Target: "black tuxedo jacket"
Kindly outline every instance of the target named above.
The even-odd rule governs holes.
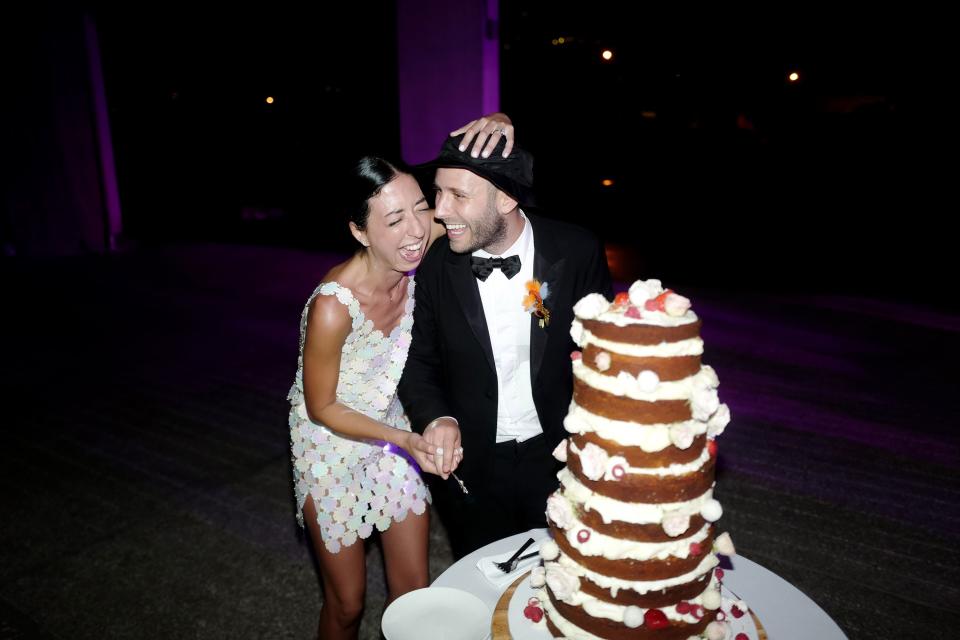
[[[496,440],[497,380],[491,344],[477,282],[470,266],[470,255],[451,252],[446,237],[438,239],[419,266],[416,276],[414,322],[411,348],[399,386],[399,396],[415,430],[421,433],[429,422],[441,416],[453,416],[458,420],[465,454],[457,473],[469,488],[485,481],[489,458]],[[532,392],[539,420],[551,449],[566,435],[562,422],[568,410],[572,394],[571,351],[577,348],[569,334],[575,302],[593,291],[612,297],[610,276],[601,243],[590,233],[580,227],[524,213],[532,225],[535,253],[534,278],[549,285],[549,295],[543,302],[550,312],[550,324],[543,329],[531,313],[530,334]]]

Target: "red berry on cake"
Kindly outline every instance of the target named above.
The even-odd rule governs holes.
[[[717,453],[717,445],[715,440],[708,440],[707,444],[708,452],[711,457],[716,457]]]
[[[695,542],[689,544],[689,554],[692,556],[699,556],[702,551],[702,544]]]
[[[601,351],[595,356],[594,361],[598,371],[603,372],[608,370],[611,366],[611,358],[610,354],[604,351]]]
[[[668,619],[664,612],[658,609],[650,609],[645,612],[644,617],[645,625],[652,629],[657,629],[666,627],[670,624]]]
[[[631,305],[627,309],[624,315],[629,318],[640,319],[643,317],[641,312],[639,308]]]
[[[529,619],[535,623],[540,622],[544,614],[543,609],[538,606],[534,605],[528,605],[523,611],[525,617]]]
[[[620,306],[627,305],[629,302],[629,294],[626,292],[621,292],[616,294],[613,304]]]
[[[585,529],[581,529],[577,534],[577,538],[578,542],[582,543],[586,543],[590,538],[590,531]]]
[[[575,361],[580,360],[582,356],[582,352],[578,350],[575,350],[571,352],[570,356],[572,361]]]
[[[744,611],[740,609],[737,605],[732,605],[730,613],[735,618],[739,619],[744,615]]]
[[[715,575],[718,580],[722,580],[724,576],[724,572],[722,568],[717,568],[715,571]]]
[[[615,480],[619,480],[623,478],[626,472],[623,466],[618,464],[613,466],[611,470],[611,473]]]
[[[749,636],[745,633],[739,633],[735,636],[735,640],[749,640]]]
[[[681,601],[676,604],[676,611],[680,614],[686,614],[690,612],[691,606],[689,602],[685,601]]]

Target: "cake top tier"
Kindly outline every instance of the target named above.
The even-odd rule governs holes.
[[[581,321],[597,321],[622,326],[639,324],[666,327],[675,327],[695,323],[699,319],[692,310],[690,300],[668,289],[663,288],[660,280],[651,279],[646,281],[638,280],[631,285],[628,292],[618,294],[612,303],[600,294],[590,294],[581,299],[574,307],[574,315]]]

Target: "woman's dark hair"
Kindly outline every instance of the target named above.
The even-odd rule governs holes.
[[[402,165],[395,164],[376,156],[365,156],[357,162],[344,186],[345,204],[349,220],[355,224],[359,230],[365,230],[369,214],[369,200],[379,194],[383,187],[402,173],[408,173]]]

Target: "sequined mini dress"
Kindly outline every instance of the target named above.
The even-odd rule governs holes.
[[[298,365],[295,380],[288,395],[291,406],[289,416],[293,480],[299,525],[303,526],[303,507],[307,499],[313,499],[323,542],[331,554],[371,534],[374,528],[385,532],[393,521],[403,521],[410,511],[422,515],[431,499],[417,466],[404,453],[383,442],[357,440],[342,436],[327,427],[308,419],[303,394],[303,350],[310,305],[317,295],[334,296],[348,311],[353,324],[343,346],[336,396],[339,402],[391,427],[410,432],[410,426],[397,396],[397,386],[404,367],[411,340],[414,300],[414,281],[410,278],[403,318],[389,335],[385,335],[366,319],[352,291],[336,282],[321,283],[308,299],[301,316]]]

